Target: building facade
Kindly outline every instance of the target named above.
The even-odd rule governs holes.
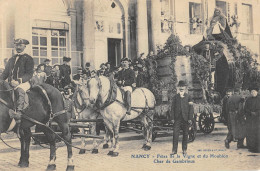
[[[157,46],[163,45],[171,33],[177,34],[181,39],[183,45],[193,45],[201,41],[216,7],[220,8],[227,19],[234,37],[236,37],[242,45],[247,46],[254,53],[259,54],[260,49],[259,28],[260,24],[257,20],[260,4],[259,0],[150,0],[0,0],[0,65],[4,65],[4,59],[12,56],[13,52],[13,40],[16,38],[24,38],[30,40],[30,44],[25,51],[34,58],[35,65],[40,64],[44,59],[48,58],[52,60],[52,64],[61,64],[63,56],[68,56],[72,58],[71,64],[74,72],[81,63],[90,62],[98,69],[100,64],[109,61],[113,65],[119,65],[120,59],[126,56],[133,59],[139,57],[141,53],[147,54],[152,51],[156,53]]]

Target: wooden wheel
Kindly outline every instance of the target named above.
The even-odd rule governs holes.
[[[188,140],[189,142],[193,142],[195,140],[197,131],[197,127],[195,117],[192,121],[192,125],[189,126],[188,136]]]
[[[204,112],[200,114],[199,119],[199,125],[200,129],[202,132],[207,134],[212,132],[214,129],[215,121],[214,123],[214,118],[212,113],[208,114],[207,114]]]

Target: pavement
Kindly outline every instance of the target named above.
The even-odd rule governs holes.
[[[222,123],[217,123],[213,132],[209,134],[198,133],[194,142],[188,144],[188,157],[183,157],[181,149],[181,136],[180,136],[178,156],[172,158],[170,155],[172,147],[172,137],[170,133],[167,137],[165,134],[159,134],[153,143],[151,151],[145,151],[141,149],[143,142],[142,135],[134,132],[128,132],[120,133],[120,152],[118,157],[113,157],[107,156],[109,149],[102,149],[102,145],[100,145],[98,154],[93,154],[89,151],[84,154],[78,154],[79,150],[77,149],[73,149],[74,162],[76,171],[92,171],[101,170],[110,171],[121,170],[126,171],[130,170],[143,171],[150,170],[148,171],[187,170],[256,170],[260,170],[260,153],[251,153],[246,149],[236,149],[236,143],[232,142],[230,145],[230,149],[226,149],[224,145],[224,140],[227,133],[227,129]],[[0,171],[38,171],[45,170],[49,160],[49,150],[41,147],[38,145],[31,145],[30,156],[30,164],[29,168],[20,169],[17,165],[20,155],[20,151],[11,149],[0,142]],[[58,171],[66,170],[67,162],[67,153],[66,148],[63,143],[58,143],[57,158],[56,163]],[[19,148],[19,142],[16,138],[6,140],[9,145]],[[73,145],[80,147],[80,139],[73,139]],[[89,139],[86,148],[90,150],[92,147],[90,144],[92,140]]]

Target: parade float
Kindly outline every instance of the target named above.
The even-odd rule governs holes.
[[[251,83],[255,82],[260,83],[260,75],[258,69],[259,64],[254,57],[256,56],[246,47],[241,45],[236,38],[233,38],[226,19],[216,10],[207,30],[207,34],[202,41],[192,47],[188,46],[182,46],[181,42],[178,36],[173,34],[169,37],[163,47],[158,47],[157,55],[151,55],[146,59],[148,71],[150,77],[149,82],[149,87],[155,95],[157,100],[156,112],[156,116],[154,124],[154,140],[158,133],[164,132],[173,127],[170,122],[171,106],[171,101],[177,90],[176,86],[179,80],[185,80],[188,84],[188,90],[194,101],[194,118],[193,123],[189,129],[189,141],[195,140],[197,128],[196,123],[197,120],[200,130],[204,133],[211,133],[214,129],[215,121],[224,121],[221,115],[222,101],[228,88],[240,87],[245,92]]]

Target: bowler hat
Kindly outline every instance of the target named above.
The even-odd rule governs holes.
[[[25,39],[17,38],[19,39],[15,39],[14,42],[14,44],[23,44],[28,45],[29,43],[29,41]]]
[[[182,80],[181,79],[178,83],[178,87],[182,87],[187,86],[187,85],[186,81]]]
[[[63,59],[64,62],[68,62],[72,59],[69,57],[68,57],[64,56]]]
[[[50,62],[52,60],[49,59],[45,59],[44,62]]]
[[[88,62],[86,62],[85,66],[88,67],[90,67],[90,63]]]

